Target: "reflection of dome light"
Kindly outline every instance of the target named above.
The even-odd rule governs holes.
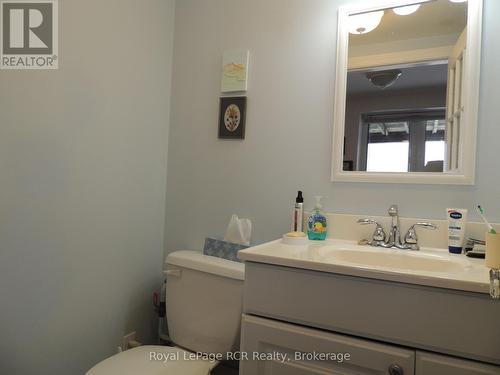
[[[367,72],[366,77],[373,85],[379,88],[384,89],[390,86],[402,75],[402,71],[398,69],[393,69],[395,70],[391,70],[372,72]]]
[[[454,3],[460,3],[465,2],[468,0],[449,0]]]
[[[353,34],[364,34],[369,32],[375,29],[380,23],[383,15],[384,15],[384,11],[377,11],[375,12],[365,13],[349,16],[349,32]]]
[[[416,5],[412,5],[394,8],[393,10],[397,15],[406,16],[404,15],[409,15],[415,12],[419,9],[420,5],[421,4],[414,4]]]

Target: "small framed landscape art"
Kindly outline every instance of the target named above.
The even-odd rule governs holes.
[[[246,107],[247,97],[241,96],[237,97],[220,97],[219,128],[218,137],[222,139],[244,139],[245,133],[245,125]]]
[[[224,52],[223,57],[223,61],[221,85],[221,92],[225,93],[230,92],[246,91],[247,89],[248,78],[247,74],[248,70],[249,54],[249,50],[229,50]]]

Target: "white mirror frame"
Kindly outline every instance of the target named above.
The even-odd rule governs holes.
[[[346,98],[348,58],[348,17],[353,14],[425,2],[430,0],[372,0],[367,3],[344,6],[339,8],[337,45],[335,103],[332,156],[332,182],[367,182],[390,183],[437,184],[473,185],[475,181],[476,141],[478,114],[480,72],[482,17],[482,0],[468,0],[467,35],[467,45],[465,53],[465,73],[468,78],[463,87],[464,92],[463,103],[464,107],[463,118],[463,124],[473,126],[461,126],[460,130],[461,134],[459,147],[460,153],[458,161],[459,168],[453,171],[438,173],[421,172],[391,173],[381,172],[343,171],[343,156]]]

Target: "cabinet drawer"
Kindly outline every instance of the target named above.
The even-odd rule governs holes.
[[[416,366],[416,375],[500,375],[500,367],[487,365],[472,361],[459,359],[441,355],[417,351]]]
[[[415,351],[403,348],[350,337],[249,315],[244,314],[242,320],[242,335],[241,349],[243,353],[247,353],[249,358],[240,362],[240,375],[307,375],[311,374],[356,375],[387,375],[391,366],[393,370],[398,366],[399,372],[392,372],[399,375],[414,374]],[[256,352],[261,354],[260,360],[256,358]]]

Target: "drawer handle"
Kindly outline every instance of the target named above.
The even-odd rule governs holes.
[[[390,364],[388,371],[389,369],[389,375],[404,375],[404,371],[402,367],[397,364],[392,364],[391,366]]]

